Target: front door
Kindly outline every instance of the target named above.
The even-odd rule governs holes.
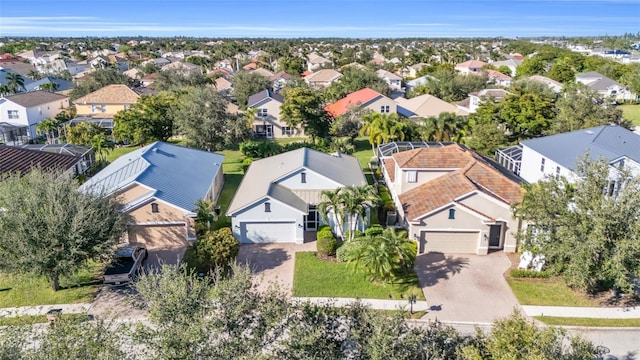
[[[318,213],[315,205],[309,205],[308,216],[307,214],[304,218],[305,224],[305,230],[308,231],[317,231],[318,227],[319,218],[318,217]]]
[[[266,137],[270,139],[273,138],[273,125],[265,125],[265,127]]]
[[[501,242],[502,226],[498,224],[499,225],[492,225],[490,226],[489,239],[489,247],[492,248],[499,248],[501,244]]]

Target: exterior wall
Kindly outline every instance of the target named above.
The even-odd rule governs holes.
[[[398,195],[406,192],[421,185],[446,174],[450,172],[450,171],[439,170],[427,170],[423,169],[419,170],[415,169],[402,169],[396,168],[395,180],[394,189]],[[409,171],[417,171],[417,182],[407,182],[407,175]],[[451,171],[456,170],[458,169],[453,169]]]
[[[207,193],[207,198],[211,201],[217,201],[218,197],[219,196],[221,191],[224,184],[224,177],[222,169],[222,166],[221,166],[213,181],[212,185],[208,194]]]
[[[529,183],[533,183],[542,179],[547,175],[554,175],[558,174],[567,177],[573,177],[574,173],[570,170],[543,156],[534,150],[524,145],[522,147],[522,156],[521,167],[519,175],[521,177]],[[545,159],[544,170],[541,172],[541,166],[543,157]],[[560,173],[556,172],[558,167],[560,168]]]
[[[104,104],[100,103],[92,104],[88,103],[86,104],[76,104],[77,115],[91,115],[108,114],[113,115],[119,111],[124,110],[128,108],[130,104]],[[105,111],[102,111],[102,105],[105,105]],[[92,106],[95,105],[95,112]]]
[[[46,118],[53,118],[69,105],[68,99],[64,99],[59,101],[55,101],[27,108],[9,101],[4,102],[0,107],[0,122],[6,122],[28,126],[29,126],[28,132],[29,140],[37,137],[36,125]],[[8,119],[8,110],[18,110],[18,119]]]
[[[294,241],[297,243],[303,243],[304,239],[304,227],[303,220],[305,214],[300,211],[269,197],[265,197],[262,201],[257,202],[252,206],[237,213],[232,217],[232,230],[235,237],[240,241],[242,236],[240,232],[241,228],[240,223],[245,222],[271,222],[294,221],[296,224],[296,232]],[[265,212],[265,203],[270,202],[270,212]]]
[[[144,234],[145,242],[150,242],[157,246],[168,245],[175,246],[178,242],[182,244],[187,244],[189,240],[195,240],[195,226],[194,219],[187,217],[183,210],[161,201],[153,200],[128,212],[128,214],[131,218],[128,228],[129,241],[134,242],[136,238]],[[175,239],[171,238],[176,232],[175,227],[184,227],[184,237],[180,239]],[[141,187],[134,187],[130,194],[133,195],[139,192]],[[152,203],[158,204],[158,212],[154,213],[152,210]],[[161,238],[154,238],[157,234]],[[163,236],[167,238],[163,240]]]
[[[278,183],[290,189],[312,190],[316,190],[323,189],[321,190],[335,189],[344,185],[342,185],[323,176],[315,172],[303,168],[279,180]],[[301,174],[303,171],[306,175],[306,183],[301,182]]]
[[[505,204],[493,199],[486,195],[482,194],[476,194],[459,201],[481,213],[486,214],[502,224],[502,238],[501,245],[504,249],[505,252],[515,252],[517,247],[516,233],[521,229],[521,222],[514,217],[509,205]]]
[[[267,116],[265,117],[257,116],[253,122],[254,130],[256,129],[256,126],[268,125],[272,125],[273,133],[272,138],[283,138],[295,136],[302,136],[302,132],[300,128],[292,135],[283,135],[282,129],[288,126],[280,119],[280,109],[281,103],[277,101],[271,99],[252,107],[258,109],[267,109]]]
[[[391,99],[385,96],[382,97],[372,102],[367,104],[362,108],[367,109],[369,109],[375,112],[381,113],[381,106],[389,106],[389,113],[397,113],[397,103]]]

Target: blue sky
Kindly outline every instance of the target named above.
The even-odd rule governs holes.
[[[416,37],[545,36],[614,35],[640,31],[640,0],[512,0],[494,1],[470,0],[203,0],[0,0],[0,36],[185,36],[208,37]]]

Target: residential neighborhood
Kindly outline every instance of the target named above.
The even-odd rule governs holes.
[[[445,333],[450,325],[486,326],[497,330],[505,320],[543,329],[564,325],[571,333],[553,339],[566,343],[591,328],[623,328],[630,332],[640,329],[640,231],[635,224],[640,206],[640,71],[631,39],[616,42],[629,51],[616,57],[601,49],[601,38],[351,39],[120,38],[0,39],[0,215],[0,326],[49,322],[55,330],[69,318],[113,319],[142,323],[146,330],[169,323],[177,333],[208,330],[219,339],[241,335],[221,325],[225,320],[275,323],[297,318],[282,331],[270,325],[247,336],[278,338],[265,345],[266,358],[295,358],[286,337],[304,344],[308,326],[337,326],[360,308],[381,312],[366,319],[390,334],[391,321]],[[478,355],[493,345],[462,345],[480,339],[473,330],[456,338],[455,351]],[[204,358],[242,358],[230,349],[210,347],[206,335],[196,335]],[[181,302],[193,304],[194,312],[172,316],[162,312]],[[326,322],[304,317],[304,305],[328,312]],[[122,280],[107,280],[113,269],[123,272]],[[610,348],[596,341],[590,355]],[[156,340],[168,335],[159,331],[145,334]]]

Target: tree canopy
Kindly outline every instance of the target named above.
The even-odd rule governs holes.
[[[128,109],[120,111],[113,117],[115,125],[113,130],[113,134],[117,141],[128,140],[135,144],[144,144],[155,141],[165,141],[173,135],[173,125],[172,108],[176,105],[175,96],[165,92],[162,92],[157,95],[143,95]]]
[[[295,128],[301,126],[306,135],[310,136],[313,140],[326,137],[329,133],[329,117],[323,106],[323,101],[320,93],[308,87],[294,87],[290,88],[286,88],[284,92],[284,101],[280,108],[280,114],[284,122],[289,126]]]
[[[243,109],[248,106],[248,100],[249,96],[271,87],[271,83],[268,78],[258,74],[246,71],[240,71],[235,74],[234,79],[233,94],[239,107]]]
[[[45,172],[35,169],[27,174],[13,174],[1,179],[0,186],[0,251],[3,255],[0,259],[0,269],[9,273],[33,273],[48,277],[53,290],[58,290],[60,276],[72,274],[84,265],[85,261],[92,259],[96,260],[109,255],[125,229],[125,220],[119,209],[119,205],[115,198],[108,196],[96,196],[79,191],[77,183],[66,174]]]

